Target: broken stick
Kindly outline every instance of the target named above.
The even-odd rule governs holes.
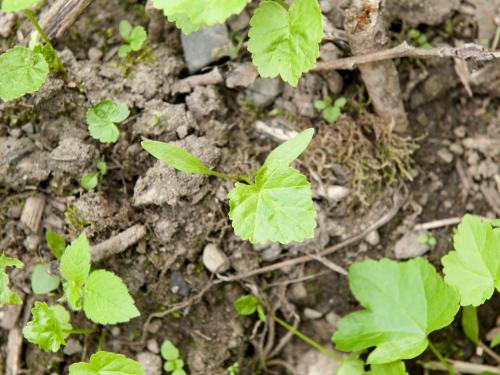
[[[40,22],[42,28],[50,39],[59,38],[72,26],[83,12],[94,0],[57,0],[51,7]]]
[[[91,247],[90,253],[93,262],[97,262],[113,255],[119,254],[142,239],[146,234],[146,228],[142,225],[137,224],[97,245]]]

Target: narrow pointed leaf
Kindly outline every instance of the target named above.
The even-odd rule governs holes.
[[[1,10],[7,12],[16,12],[28,9],[29,8],[40,2],[42,0],[4,0],[2,1],[1,2]]]
[[[461,323],[465,334],[473,343],[478,344],[479,338],[479,327],[477,311],[477,307],[473,306],[464,306],[462,309]]]
[[[60,271],[65,280],[77,282],[83,284],[87,278],[90,270],[91,262],[89,248],[89,244],[85,233],[82,232],[79,237],[72,242],[70,246],[67,247],[62,256],[60,262]]]
[[[179,147],[172,144],[157,141],[145,140],[141,142],[142,147],[149,153],[156,158],[171,167],[184,172],[196,174],[202,174],[211,175],[215,173],[205,166],[199,159],[189,152]]]
[[[301,155],[305,150],[310,143],[314,134],[314,129],[310,128],[300,133],[296,136],[287,141],[276,148],[270,153],[266,159],[265,164],[269,165],[277,163],[287,166]]]

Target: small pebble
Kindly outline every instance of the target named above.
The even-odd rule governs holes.
[[[437,153],[440,159],[446,163],[451,163],[453,160],[453,155],[449,150],[445,148],[441,148]]]
[[[380,236],[377,230],[375,230],[371,232],[365,237],[365,241],[371,245],[374,246],[378,245],[380,242]]]
[[[405,233],[395,245],[394,249],[395,257],[398,259],[405,259],[414,258],[422,255],[429,251],[430,249],[429,245],[425,243],[421,243],[419,240],[420,236],[427,233],[426,231],[416,232],[410,231]]]
[[[150,333],[154,334],[158,333],[161,328],[162,328],[162,324],[161,320],[157,319],[156,319],[152,321],[151,322],[147,328]]]
[[[456,137],[460,138],[464,138],[466,134],[466,130],[467,130],[465,126],[461,126],[454,128],[453,131]]]
[[[322,318],[323,314],[320,312],[316,310],[309,308],[305,308],[303,312],[304,318],[308,320],[314,320]]]
[[[37,250],[39,245],[40,245],[40,236],[36,235],[38,234],[33,234],[27,236],[23,243],[27,250],[30,251],[35,251]]]
[[[142,352],[137,355],[137,360],[143,369],[146,375],[161,375],[163,362],[161,357],[159,355],[147,352]]]
[[[25,124],[20,128],[28,135],[30,135],[34,134],[34,127],[32,123],[30,122],[29,122]]]
[[[341,200],[349,195],[351,191],[350,189],[344,186],[336,185],[332,185],[334,186],[329,186],[327,189],[327,195],[328,199],[334,202],[337,202]]]
[[[74,355],[78,353],[81,353],[83,349],[81,344],[78,340],[70,338],[69,338],[66,343],[63,350],[64,354],[69,356]]]
[[[458,143],[453,143],[449,148],[451,152],[457,155],[462,155],[464,151],[462,146]]]
[[[336,330],[337,324],[341,317],[337,314],[335,312],[331,311],[325,317],[325,319],[330,326],[331,326],[331,330],[334,331]]]
[[[203,263],[208,270],[213,273],[220,273],[225,272],[230,268],[230,263],[228,258],[225,253],[220,250],[216,245],[212,244],[207,244],[203,251]]]
[[[118,337],[121,333],[121,332],[120,328],[115,326],[111,328],[111,335],[114,337]]]
[[[90,61],[95,62],[99,62],[101,59],[103,55],[103,53],[100,49],[93,47],[91,47],[88,51],[88,56]]]
[[[147,347],[148,351],[152,352],[152,353],[156,354],[160,353],[160,348],[158,343],[156,339],[151,339],[147,341]]]

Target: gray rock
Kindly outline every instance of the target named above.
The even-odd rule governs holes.
[[[143,369],[146,375],[161,375],[162,371],[162,366],[163,362],[161,357],[159,355],[148,352],[142,352],[137,355],[137,360]]]
[[[17,15],[15,13],[11,13],[1,12],[0,15],[0,36],[3,38],[8,38],[14,30],[14,27],[17,19]]]
[[[189,109],[197,120],[200,121],[204,120],[208,117],[214,115],[219,116],[223,116],[227,113],[227,108],[224,104],[223,98],[217,89],[212,86],[203,87],[198,85],[186,99],[186,103]]]
[[[320,319],[323,315],[322,313],[314,309],[313,309],[306,307],[303,312],[304,318],[307,320],[313,320]]]
[[[398,259],[406,259],[418,257],[423,255],[430,250],[430,246],[425,243],[419,243],[419,237],[427,232],[419,232],[409,231],[403,235],[401,239],[396,243],[394,249],[395,257]]]
[[[55,173],[61,175],[69,175],[73,177],[80,178],[84,171],[97,163],[97,151],[95,146],[86,143],[79,139],[73,137],[69,137],[62,140],[59,144],[57,148],[50,153],[50,164]]]
[[[282,249],[280,245],[278,244],[273,244],[272,246],[262,251],[262,259],[267,262],[272,262],[278,259],[282,253]]]
[[[283,89],[283,81],[278,78],[271,79],[257,78],[251,87],[249,87],[246,93],[246,97],[249,102],[254,105],[258,107],[266,107],[272,104],[278,96],[282,93]]]
[[[437,154],[442,161],[446,163],[451,163],[453,160],[453,154],[446,148],[440,148],[442,149],[438,150]]]
[[[337,362],[333,361],[329,357],[315,349],[310,349],[305,353],[301,352],[298,359],[298,363],[296,369],[296,374],[307,375],[315,375],[336,374],[339,366],[340,366]]]
[[[254,65],[249,62],[239,64],[235,65],[234,69],[229,73],[226,79],[226,86],[230,88],[242,87],[246,88],[252,85],[255,81],[258,76],[258,72]]]
[[[202,257],[204,266],[212,273],[221,273],[225,272],[229,269],[230,265],[229,259],[224,252],[219,249],[216,245],[210,243],[206,245],[203,251],[203,255]]]
[[[181,41],[186,63],[191,74],[192,73],[197,72],[202,68],[216,61],[227,54],[227,51],[231,44],[227,28],[225,24],[219,24],[212,26],[203,28],[188,35],[181,33]]]
[[[147,342],[147,350],[153,353],[158,354],[160,353],[160,348],[157,340],[155,339],[149,339]]]
[[[170,288],[172,292],[179,295],[183,297],[187,297],[188,296],[191,289],[190,285],[185,281],[181,273],[177,272],[178,271],[174,271],[171,273],[170,280]]]

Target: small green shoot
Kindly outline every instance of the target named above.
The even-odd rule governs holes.
[[[419,47],[425,49],[431,49],[433,48],[431,44],[430,44],[426,35],[420,31],[416,29],[413,28],[408,31],[408,35],[411,40]]]
[[[500,333],[498,333],[493,339],[490,344],[490,347],[493,348],[499,345],[500,343]]]
[[[263,166],[254,174],[247,176],[229,176],[210,169],[191,153],[175,145],[151,140],[143,140],[142,147],[149,153],[169,166],[184,172],[214,176],[225,179],[237,181],[234,188],[228,195],[230,207],[229,216],[236,234],[245,240],[255,243],[265,243],[269,241],[275,241],[285,244],[295,241],[302,242],[307,238],[313,238],[316,225],[314,204],[313,206],[311,187],[306,177],[297,170],[289,166],[308,146],[314,133],[314,129],[307,129],[275,149],[269,154]]]
[[[119,57],[123,58],[127,57],[131,53],[140,51],[143,47],[147,39],[147,34],[143,26],[139,26],[133,27],[127,20],[122,20],[119,25],[119,31],[121,36],[126,43],[119,47],[118,53]]]
[[[23,263],[15,258],[11,258],[7,257],[3,254],[0,254],[0,308],[5,304],[22,304],[22,301],[19,295],[11,290],[9,287],[9,278],[5,271],[6,267],[10,267],[23,268]]]
[[[104,176],[107,172],[107,167],[106,162],[103,156],[97,164],[97,172],[93,172],[85,173],[80,180],[80,184],[85,190],[89,191],[95,189]]]
[[[59,260],[64,252],[64,251],[66,247],[66,242],[64,237],[55,232],[49,231],[47,231],[45,236],[47,243],[48,246],[55,258]]]
[[[108,99],[105,99],[94,106],[87,111],[87,122],[90,134],[93,138],[98,140],[103,143],[113,143],[117,141],[119,137],[119,130],[116,124],[121,123],[129,117],[130,113],[127,105],[123,103],[116,103]]]
[[[404,362],[400,361],[383,364],[379,365],[373,364],[370,367],[370,371],[365,371],[365,364],[363,360],[359,358],[359,353],[355,353],[343,360],[341,365],[337,371],[336,375],[408,375]]]
[[[61,281],[59,277],[50,274],[50,264],[46,263],[42,263],[35,266],[31,278],[31,284],[33,293],[37,295],[41,295],[48,294],[55,290],[59,287]]]
[[[247,316],[252,315],[257,312],[259,319],[266,322],[267,318],[263,307],[261,303],[257,299],[257,298],[252,295],[245,295],[240,297],[233,303],[235,308],[239,315],[243,316]]]
[[[437,240],[436,239],[432,234],[433,233],[423,233],[425,234],[421,234],[418,238],[418,242],[422,244],[426,244],[430,247],[432,248],[433,247],[437,244]]]
[[[69,375],[145,375],[144,371],[139,363],[120,354],[110,352],[100,351],[91,356],[89,363],[81,362],[72,364],[69,368]]]
[[[66,339],[70,334],[73,328],[70,322],[70,316],[68,311],[61,305],[48,306],[46,303],[37,301],[32,310],[33,319],[23,328],[23,334],[27,341],[35,344],[41,349],[47,352],[57,352],[62,345],[66,345]]]
[[[238,375],[240,370],[240,367],[238,362],[235,362],[227,368],[227,371],[228,375]]]
[[[161,355],[165,361],[164,366],[164,370],[169,373],[173,375],[186,375],[184,368],[184,362],[180,356],[180,352],[171,341],[166,340],[162,343],[161,350]]]
[[[347,103],[346,97],[339,97],[334,101],[330,96],[326,96],[323,100],[316,100],[314,103],[314,107],[319,111],[321,111],[323,118],[328,122],[334,124],[340,116],[344,107]]]

